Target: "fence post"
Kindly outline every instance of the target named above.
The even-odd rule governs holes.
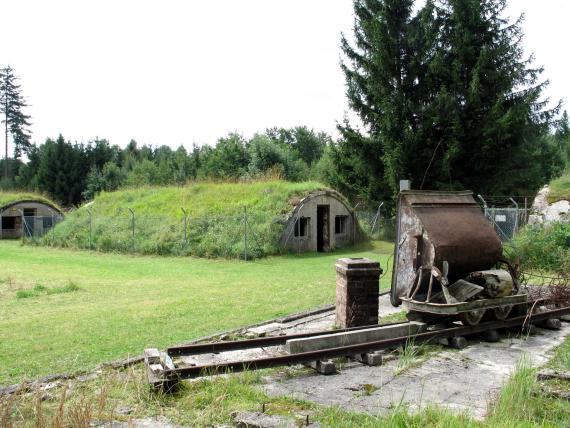
[[[25,231],[26,231],[25,227],[25,223],[26,223],[24,215],[23,210],[20,209],[21,219],[22,225],[21,223],[21,228],[22,242],[25,242]]]
[[[380,214],[381,207],[382,207],[384,202],[381,202],[381,203],[378,207],[376,214],[374,218],[373,223],[371,230],[371,234],[373,234]]]
[[[131,220],[132,224],[132,249],[134,252],[135,248],[135,215],[134,211],[130,208],[127,209],[130,211],[132,218]]]
[[[301,245],[300,225],[300,221],[301,217],[300,216],[300,212],[299,212],[296,223],[297,229],[297,234],[298,252],[298,256],[300,255],[301,251],[300,249]]]
[[[247,230],[247,207],[244,207],[244,258],[246,262],[248,259],[248,249]]]
[[[183,208],[181,208],[182,211],[184,215],[183,220],[183,224],[184,230],[183,234],[184,238],[184,244],[186,247],[187,243],[187,211]]]
[[[52,220],[51,223],[52,235],[52,239],[54,242],[52,243],[55,243],[55,216],[53,215],[51,216]]]
[[[511,236],[512,239],[517,232],[518,230],[518,221],[519,211],[519,207],[516,201],[511,196],[510,200],[514,205],[516,210],[515,221],[513,232],[513,236]]]
[[[87,210],[89,217],[89,248],[91,251],[92,247],[92,213],[91,209],[89,209]]]

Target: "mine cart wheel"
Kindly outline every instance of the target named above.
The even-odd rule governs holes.
[[[505,305],[507,306],[498,307],[493,309],[492,311],[494,318],[500,321],[504,321],[508,316],[513,308],[513,305]]]
[[[479,310],[474,310],[466,312],[463,312],[459,314],[459,318],[463,324],[463,325],[470,326],[474,326],[478,324],[481,320],[486,311],[485,309],[477,309]]]

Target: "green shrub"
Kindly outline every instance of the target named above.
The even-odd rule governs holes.
[[[519,232],[513,241],[514,256],[520,258],[522,269],[529,269],[544,270],[556,272],[563,272],[570,267],[570,224],[566,223],[557,222],[546,225],[528,225]]]

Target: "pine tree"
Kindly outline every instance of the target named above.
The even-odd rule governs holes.
[[[12,67],[8,66],[0,70],[0,112],[3,116],[2,122],[5,126],[5,178],[9,179],[8,162],[8,135],[11,135],[14,147],[14,158],[18,159],[22,153],[26,153],[31,149],[30,134],[27,128],[30,124],[29,120],[30,116],[23,114],[22,109],[27,105],[21,93],[20,85],[16,83],[19,78],[14,73]]]
[[[548,82],[539,80],[543,68],[532,68],[532,58],[523,57],[521,18],[512,23],[503,18],[506,0],[429,0],[417,13],[413,13],[414,0],[355,0],[354,47],[343,36],[341,47],[346,59],[342,65],[346,80],[349,105],[359,116],[365,128],[363,134],[345,124],[338,126],[344,138],[340,144],[341,151],[352,154],[360,159],[348,163],[359,167],[349,169],[352,176],[359,170],[358,183],[367,183],[363,195],[373,200],[395,194],[398,190],[398,179],[411,178],[414,187],[437,189],[470,189],[479,192],[506,194],[526,194],[546,182],[554,171],[547,160],[553,158],[545,138],[559,108],[549,109],[541,94]]]
[[[430,169],[427,181],[431,187],[443,187],[444,183],[453,188],[467,188],[480,192],[499,194],[527,194],[547,182],[552,174],[548,164],[540,164],[542,153],[549,151],[545,137],[559,108],[547,109],[548,100],[540,98],[549,81],[539,81],[543,68],[532,68],[532,58],[525,58],[522,43],[522,16],[511,24],[503,16],[507,0],[439,0],[437,4],[442,23],[438,44],[440,67],[436,68],[432,110],[434,114],[423,127],[425,131],[420,140],[425,141],[439,139],[443,140],[443,149],[437,155],[438,167]],[[440,128],[442,135],[430,135],[430,129]]]
[[[399,179],[410,177],[410,159],[416,155],[415,130],[417,120],[414,105],[420,103],[421,87],[418,83],[423,77],[432,45],[426,42],[434,37],[433,22],[429,18],[434,6],[429,0],[421,13],[412,17],[413,0],[355,0],[354,5],[356,20],[354,28],[355,46],[351,46],[346,37],[342,37],[341,47],[346,59],[342,66],[346,80],[349,105],[360,117],[368,134],[357,137],[358,131],[345,123],[339,126],[343,139],[341,144],[349,144],[362,164],[368,164],[370,173],[364,181],[368,182],[366,193],[378,192],[382,188],[381,194],[376,193],[374,200],[397,193]]]

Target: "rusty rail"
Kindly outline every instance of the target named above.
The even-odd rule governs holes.
[[[231,372],[236,372],[305,363],[314,361],[347,356],[390,348],[405,344],[412,338],[415,344],[428,342],[436,339],[471,335],[503,328],[524,327],[531,323],[570,314],[570,307],[566,307],[535,314],[515,317],[502,321],[492,321],[473,326],[460,326],[417,334],[412,336],[406,336],[359,344],[289,355],[212,364],[164,370],[162,379],[166,382],[176,382],[180,380]],[[292,336],[282,336],[285,340],[289,340]]]
[[[379,325],[377,324],[343,329],[302,333],[279,336],[273,336],[243,340],[196,344],[184,345],[167,348],[166,352],[171,357],[192,355],[208,353],[216,353],[236,350],[240,350],[273,346],[284,345],[287,340],[305,338],[360,330],[385,326],[389,326],[408,323],[406,320],[401,322],[396,322]]]

